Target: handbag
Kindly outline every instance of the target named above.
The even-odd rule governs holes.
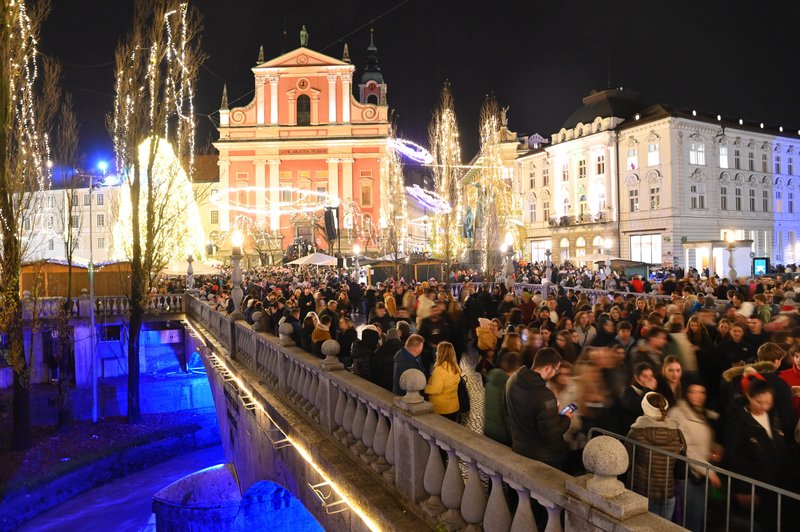
[[[458,399],[459,405],[459,413],[468,413],[470,410],[470,402],[466,379],[462,374],[459,380],[457,392]]]

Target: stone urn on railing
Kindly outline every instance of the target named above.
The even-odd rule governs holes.
[[[401,374],[399,382],[400,386],[406,393],[404,396],[394,398],[395,405],[404,410],[414,415],[433,412],[433,408],[432,404],[426,401],[420,392],[425,388],[427,381],[424,373],[418,369],[408,369]]]
[[[338,356],[341,350],[340,344],[335,340],[330,339],[324,341],[321,347],[321,352],[325,357],[321,364],[322,369],[329,371],[341,370],[344,369],[344,365],[339,360]]]

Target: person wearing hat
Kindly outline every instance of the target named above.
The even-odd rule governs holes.
[[[648,510],[668,520],[672,519],[675,508],[675,468],[676,460],[665,455],[655,452],[649,452],[643,448],[638,448],[634,454],[632,467],[633,473],[632,490],[649,498]],[[667,411],[670,405],[664,396],[656,392],[649,392],[644,395],[641,405],[644,415],[640,416],[633,424],[627,438],[677,454],[685,453],[687,448],[686,441],[675,420],[667,417]],[[629,448],[629,452],[633,452],[633,444],[626,444]]]

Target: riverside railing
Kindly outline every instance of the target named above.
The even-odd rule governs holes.
[[[697,495],[689,493],[692,482],[697,482],[692,478],[691,469],[699,472],[702,489],[702,511],[698,511],[699,517],[695,514],[693,519],[702,521],[702,527],[692,526],[693,531],[697,529],[704,531],[709,529],[709,515],[710,489],[709,472],[714,472],[724,485],[725,505],[723,518],[715,517],[712,524],[715,530],[724,523],[724,530],[774,530],[779,531],[796,529],[798,514],[800,510],[800,493],[795,493],[719,467],[678,454],[599,428],[592,428],[589,432],[589,438],[600,435],[610,436],[622,442],[629,450],[631,456],[629,469],[626,475],[626,488],[633,489],[637,454],[647,456],[648,468],[647,478],[649,479],[653,468],[653,455],[658,455],[666,458],[669,472],[675,471],[674,479],[680,482],[677,489],[681,500],[680,523],[685,526],[698,523],[688,523],[690,504],[699,502]],[[732,508],[732,482],[738,482],[749,486],[742,494],[749,495],[749,504]],[[664,489],[664,496],[656,500],[650,493],[651,483],[647,481],[647,499],[664,504],[667,493]],[[677,461],[681,466],[672,467]],[[774,500],[774,508],[765,508],[772,505]],[[757,509],[760,500],[761,507]]]
[[[477,530],[537,530],[530,502],[534,499],[546,509],[548,517],[546,532],[562,531],[562,511],[567,530],[580,530],[590,522],[605,530],[670,529],[670,524],[646,512],[627,517],[622,521],[606,514],[567,492],[566,483],[573,477],[542,463],[522,457],[507,447],[432,412],[429,402],[410,408],[403,399],[368,381],[345,371],[333,370],[329,360],[322,360],[296,347],[284,345],[274,336],[254,331],[243,321],[236,322],[193,297],[187,297],[187,314],[210,332],[231,352],[232,366],[243,382],[260,382],[275,391],[357,463],[419,515],[426,518],[432,527]],[[504,493],[509,489],[517,493],[520,503],[512,513]]]
[[[24,315],[28,320],[33,316],[34,310],[39,319],[55,319],[66,302],[66,298],[60,297],[53,297],[39,298],[35,300],[29,297],[23,297],[22,302]],[[184,312],[184,294],[180,293],[173,294],[153,294],[148,296],[145,305],[145,314],[178,314]],[[95,297],[95,317],[127,316],[130,311],[130,301],[128,296],[101,296]],[[90,298],[83,296],[72,298],[68,313],[71,318],[89,317],[91,308]]]

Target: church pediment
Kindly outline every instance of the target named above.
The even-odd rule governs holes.
[[[266,68],[321,66],[352,66],[340,60],[304,47],[300,47],[268,61],[257,65],[254,70]]]

